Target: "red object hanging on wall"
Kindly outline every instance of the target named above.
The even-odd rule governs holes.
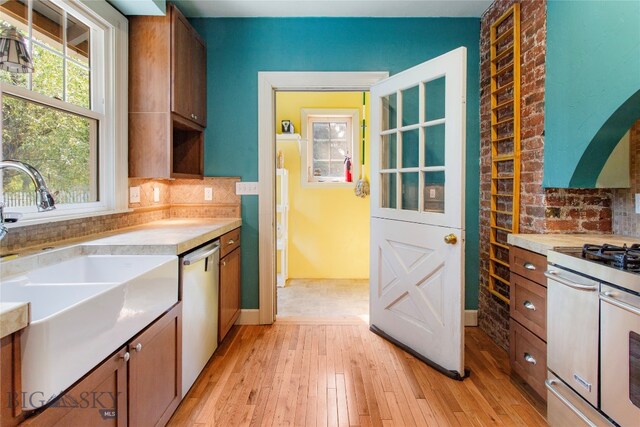
[[[352,176],[351,169],[352,165],[351,162],[351,158],[348,156],[346,156],[344,161],[345,167],[345,182],[352,182]]]

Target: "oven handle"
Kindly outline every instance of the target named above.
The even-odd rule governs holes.
[[[549,270],[543,273],[549,279],[554,280],[560,283],[575,289],[587,291],[598,291],[598,285],[585,285],[573,282],[568,280],[564,278],[559,275],[560,272],[556,270]]]
[[[546,379],[545,384],[546,388],[566,406],[573,412],[583,421],[590,427],[598,427],[590,420],[574,405],[554,388],[554,385],[558,383],[558,381],[553,379]]]
[[[614,292],[608,292],[600,293],[600,299],[615,306],[625,310],[634,314],[640,316],[640,309],[634,306],[627,303],[623,302],[616,298]]]

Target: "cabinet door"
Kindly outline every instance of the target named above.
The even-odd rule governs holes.
[[[0,418],[3,426],[11,427],[19,424],[21,420],[21,408],[22,404],[20,391],[21,385],[20,338],[20,331],[0,339]]]
[[[206,47],[202,39],[193,32],[192,33],[193,61],[192,73],[193,109],[194,116],[193,120],[201,126],[206,127],[206,102],[207,98],[206,57]]]
[[[122,348],[103,362],[62,395],[58,400],[42,412],[35,416],[27,419],[23,425],[36,426],[127,426],[127,361],[126,348]],[[41,396],[33,396],[37,398]]]
[[[219,311],[219,341],[222,341],[237,319],[240,313],[241,283],[241,263],[240,259],[241,249],[237,248],[220,260],[220,297],[219,302],[220,306]]]
[[[184,16],[174,7],[172,7],[172,83],[171,87],[172,95],[172,111],[190,120],[193,120],[194,108],[192,73],[193,63],[193,38],[190,25]]]
[[[180,402],[181,388],[181,337],[182,303],[178,303],[169,311],[144,331],[129,342],[128,346],[131,357],[129,363],[129,421],[132,426],[140,427],[147,426],[165,425]]]

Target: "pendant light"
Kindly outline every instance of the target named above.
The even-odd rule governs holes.
[[[14,27],[3,29],[0,35],[0,69],[14,73],[30,73],[34,70],[32,61],[24,37]]]

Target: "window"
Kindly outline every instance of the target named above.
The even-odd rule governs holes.
[[[359,166],[359,111],[355,109],[302,109],[302,136],[306,138],[305,151],[302,156],[303,168],[306,172],[302,178],[304,186],[352,186],[354,181],[358,180]],[[352,182],[346,182],[345,165],[346,158],[350,158]]]
[[[21,172],[3,169],[0,194],[8,210],[23,212],[26,219],[41,220],[46,218],[117,211],[126,208],[126,145],[127,37],[128,25],[126,19],[105,2],[46,0],[10,0],[0,3],[0,28],[15,27],[25,38],[34,63],[34,72],[30,74],[16,74],[0,70],[0,102],[2,106],[1,135],[0,141],[2,158],[26,161],[41,172],[56,201],[56,211],[35,214],[35,190],[29,178]]]

